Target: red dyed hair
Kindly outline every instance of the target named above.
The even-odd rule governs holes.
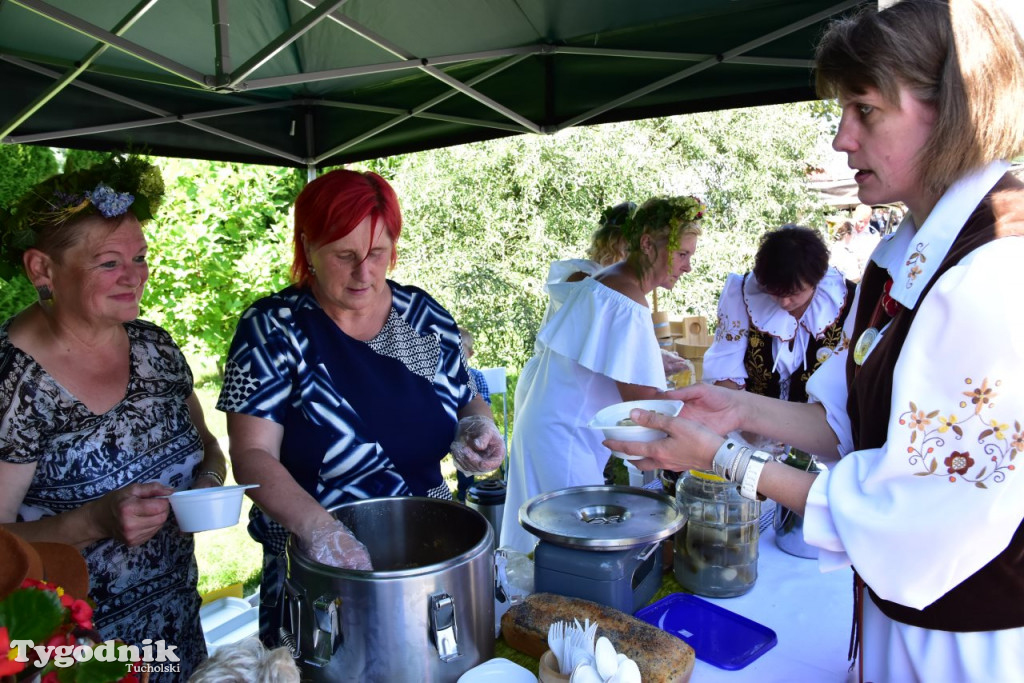
[[[397,243],[401,233],[402,221],[397,195],[389,183],[376,173],[339,169],[320,176],[305,186],[296,199],[294,207],[294,256],[291,271],[293,280],[301,286],[308,286],[312,277],[303,244],[303,236],[312,249],[344,237],[353,231],[368,215],[371,219],[371,244],[383,228],[392,239],[391,268],[397,263]]]

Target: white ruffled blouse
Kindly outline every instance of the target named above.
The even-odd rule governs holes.
[[[579,282],[565,283],[550,288],[553,313],[537,336],[537,353],[528,363],[516,392],[516,415],[510,451],[508,482],[500,544],[529,553],[537,540],[518,525],[518,509],[534,495],[570,486],[603,484],[603,468],[611,452],[603,445],[603,433],[586,426],[599,410],[622,400],[616,382],[666,389],[666,378],[649,308],[589,277]]]
[[[783,381],[805,367],[807,348],[810,340],[819,338],[841,315],[848,294],[843,273],[831,266],[817,286],[807,309],[799,319],[779,307],[774,298],[763,290],[751,272],[747,277],[732,272],[728,277],[718,305],[718,319],[714,342],[705,354],[703,362],[703,381],[708,382],[731,380],[741,386],[745,384],[748,374],[744,364],[750,326],[772,338],[773,370],[778,371]],[[827,349],[822,349],[822,353],[832,353]]]

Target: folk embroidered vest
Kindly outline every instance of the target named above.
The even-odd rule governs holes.
[[[999,630],[1024,626],[1024,524],[1023,520],[1007,548],[990,562],[928,607],[920,610],[882,599],[872,591],[872,598],[884,614],[895,621],[931,629],[962,632]],[[847,364],[848,406],[856,449],[877,448],[886,442],[895,365],[917,312],[915,308],[900,310],[862,367],[858,371],[851,354]],[[1011,176],[1004,176],[968,219],[936,273],[920,297],[921,302],[941,276],[975,249],[995,239],[1024,232],[1024,186]],[[861,284],[861,299],[852,339],[857,340],[867,325],[889,274],[872,262],[868,266]],[[895,453],[889,453],[886,457],[901,457]]]
[[[747,376],[745,389],[749,392],[774,398],[781,398],[781,377],[778,371],[773,370],[774,360],[772,353],[773,337],[759,330],[751,323],[748,330],[748,342],[744,360]],[[807,402],[806,383],[811,375],[825,359],[828,355],[818,353],[823,349],[834,350],[843,343],[843,327],[855,296],[856,284],[846,281],[847,293],[843,307],[837,320],[827,327],[819,338],[811,339],[808,344],[803,369],[791,375],[788,402]],[[744,284],[749,274],[744,276]]]

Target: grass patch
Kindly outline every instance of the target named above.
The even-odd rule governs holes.
[[[251,502],[247,497],[243,503],[242,521],[234,526],[195,534],[196,556],[199,569],[199,593],[203,594],[238,583],[243,583],[243,596],[249,596],[257,589],[260,580],[262,561],[262,546],[249,537],[246,527]]]

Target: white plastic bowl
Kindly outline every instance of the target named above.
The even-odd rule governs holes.
[[[638,409],[654,411],[671,416],[677,416],[683,407],[683,402],[679,400],[641,400],[618,403],[607,407],[598,412],[590,422],[589,427],[602,430],[606,439],[612,439],[625,441],[646,442],[654,441],[667,436],[665,432],[647,427],[636,425],[618,425],[620,421],[629,418],[631,410]],[[628,460],[641,459],[637,456],[632,456],[612,450],[613,455]]]
[[[238,523],[244,491],[251,488],[257,488],[257,484],[225,486],[179,491],[171,494],[168,498],[180,529],[184,532],[192,533],[232,526]]]

